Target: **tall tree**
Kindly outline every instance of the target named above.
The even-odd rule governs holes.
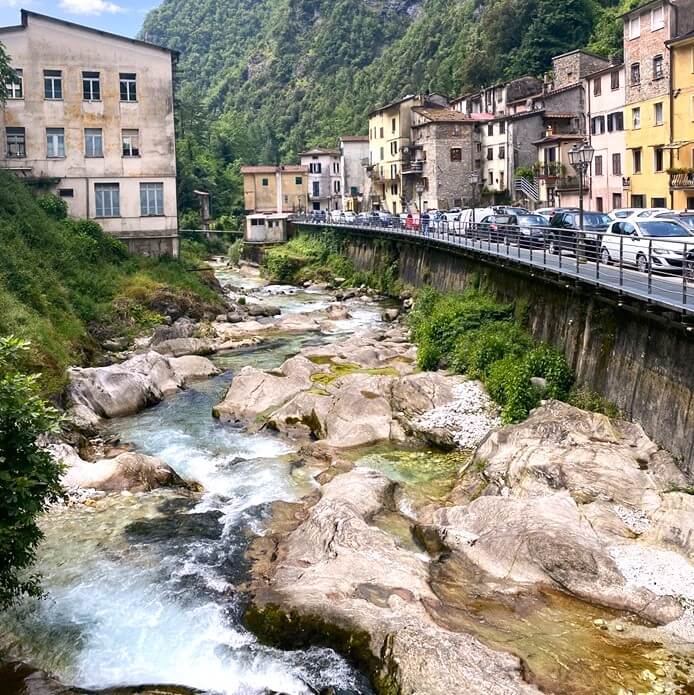
[[[11,67],[9,58],[2,43],[0,43],[0,104],[4,103],[7,97],[7,83],[10,82],[14,75],[14,73]]]

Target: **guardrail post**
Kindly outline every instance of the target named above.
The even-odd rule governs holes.
[[[687,303],[687,282],[688,278],[687,271],[687,244],[685,241],[683,253],[682,276],[682,302],[685,307]]]
[[[623,236],[620,236],[619,264],[619,287],[622,288],[623,286],[623,243],[624,239]]]
[[[647,284],[648,288],[648,295],[651,295],[652,291],[652,239],[649,239],[648,250],[648,280]]]

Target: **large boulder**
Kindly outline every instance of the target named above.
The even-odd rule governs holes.
[[[177,320],[171,325],[162,325],[155,327],[152,339],[152,345],[157,345],[165,341],[181,338],[190,338],[194,336],[196,331],[197,324],[189,318],[184,317]]]
[[[153,350],[117,364],[104,367],[88,368],[71,368],[68,373],[70,380],[68,388],[68,398],[73,404],[87,408],[97,416],[111,418],[133,414],[175,392],[182,385],[168,358]]]
[[[179,357],[170,359],[170,363],[177,379],[181,384],[186,384],[193,380],[207,378],[217,375],[221,372],[207,357],[192,355]]]
[[[448,631],[431,618],[425,604],[439,604],[429,586],[427,561],[421,555],[400,547],[391,535],[369,524],[369,519],[383,508],[391,489],[391,483],[378,472],[360,468],[336,477],[322,488],[322,497],[307,513],[307,519],[278,545],[267,580],[258,583],[247,621],[250,626],[286,647],[299,645],[322,624],[328,626],[325,632],[335,640],[335,646],[347,651],[370,670],[373,679],[391,692],[449,695],[453,693],[512,695],[538,693],[537,689],[523,681],[519,660],[511,655],[495,652],[470,635]]]
[[[483,496],[462,507],[444,507],[435,512],[433,522],[444,545],[463,555],[481,570],[491,576],[520,584],[540,584],[558,588],[587,601],[634,612],[656,623],[667,623],[679,617],[683,611],[674,599],[656,596],[646,589],[629,586],[605,548],[604,542],[581,512],[574,499],[565,491],[550,495],[525,499],[495,496]]]
[[[212,354],[215,350],[214,346],[208,341],[200,338],[189,337],[187,338],[175,338],[163,341],[155,345],[153,349],[162,354],[177,357],[187,355],[207,355]]]
[[[113,458],[106,458],[91,462],[83,460],[71,446],[61,443],[54,443],[48,447],[55,458],[63,463],[66,467],[61,483],[67,488],[93,489],[106,492],[128,491],[133,492],[144,492],[166,486],[182,486],[186,483],[176,474],[174,470],[160,459],[135,452],[124,452]]]

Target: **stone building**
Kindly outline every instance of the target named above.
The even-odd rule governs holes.
[[[260,214],[279,214],[306,211],[308,207],[308,167],[300,165],[258,165],[241,167],[241,171],[244,181],[244,207],[247,215]]]
[[[18,78],[8,86],[9,98],[0,112],[0,164],[41,189],[54,192],[67,202],[70,216],[97,220],[105,231],[124,241],[131,251],[146,254],[178,254],[178,240],[172,67],[177,53],[162,47],[22,10],[20,25],[0,28],[0,41],[5,45]]]
[[[403,168],[409,157],[405,157],[403,149],[411,144],[412,108],[417,107],[447,107],[448,99],[442,95],[431,94],[427,95],[410,95],[372,111],[369,115],[369,162],[367,166],[367,193],[371,205],[367,207],[386,210],[394,214],[399,214],[415,203],[415,193],[409,178],[403,175]]]
[[[624,15],[624,58],[626,77],[625,135],[627,155],[625,186],[628,193],[630,206],[645,207],[665,207],[670,201],[669,178],[667,172],[674,162],[669,125],[671,118],[670,55],[666,42],[694,30],[694,0],[679,0],[676,4],[668,0],[656,0],[644,4]]]
[[[403,176],[410,180],[410,188],[415,191],[417,208],[424,211],[428,209],[448,210],[453,207],[469,206],[473,201],[473,184],[470,180],[471,171],[479,171],[478,146],[480,139],[480,120],[449,108],[414,107],[412,111],[411,144],[403,148]]]
[[[340,167],[341,175],[342,209],[357,212],[364,209],[364,196],[366,185],[366,173],[365,166],[368,162],[369,152],[369,136],[341,136],[340,141]]]

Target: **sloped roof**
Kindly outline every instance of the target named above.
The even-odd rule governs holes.
[[[331,149],[327,148],[317,147],[299,154],[300,157],[309,156],[329,155],[334,156],[340,156],[340,151],[336,149]]]
[[[433,122],[468,122],[472,120],[468,115],[456,110],[448,108],[437,108],[413,107],[412,111]]]
[[[354,136],[346,135],[339,138],[341,142],[369,142],[369,136],[364,136],[358,135]]]
[[[21,9],[21,25],[0,27],[0,34],[18,30],[23,30],[27,28],[29,24],[29,20],[33,18],[58,24],[70,28],[102,36],[109,39],[113,39],[144,47],[167,52],[176,57],[180,55],[179,51],[156,44],[104,31],[35,12]]]
[[[308,169],[306,166],[300,165],[285,165],[281,166],[269,165],[245,165],[247,166],[242,166],[240,170],[242,174],[265,173],[271,173],[273,174],[279,171],[290,173],[307,173]]]

